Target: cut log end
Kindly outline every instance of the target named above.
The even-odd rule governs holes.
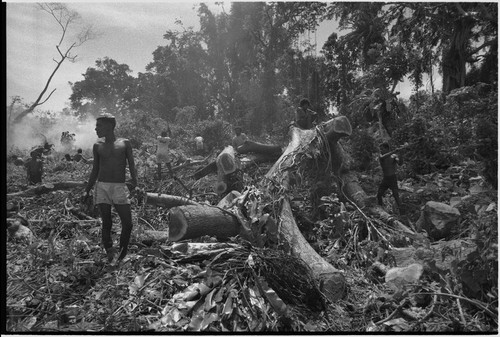
[[[222,181],[218,181],[215,186],[216,193],[220,195],[224,193],[227,189],[227,185],[226,183]]]
[[[347,294],[346,287],[346,279],[342,273],[338,272],[339,273],[334,273],[326,275],[323,275],[320,283],[321,285],[320,290],[330,301],[335,302],[343,298]]]
[[[177,207],[171,209],[169,213],[170,215],[170,223],[168,236],[170,241],[177,241],[183,238],[186,234],[188,225],[185,217],[183,213],[181,208]]]

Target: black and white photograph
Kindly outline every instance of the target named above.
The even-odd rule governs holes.
[[[190,1],[111,1],[61,2],[3,1],[5,24],[6,128],[5,132],[6,208],[3,334],[262,334],[498,334],[498,2],[405,2],[223,1],[202,2]]]

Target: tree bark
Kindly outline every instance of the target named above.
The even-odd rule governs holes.
[[[177,241],[195,238],[206,235],[214,236],[220,239],[226,239],[239,234],[241,228],[238,219],[232,214],[220,208],[206,205],[188,205],[186,206],[175,207],[170,210],[169,217],[170,217],[169,230],[169,241]]]
[[[258,153],[254,153],[246,155],[240,159],[242,171],[256,164],[276,161],[280,157],[281,152],[278,154],[274,153],[272,154]],[[197,171],[192,175],[193,179],[198,180],[208,175],[213,173],[213,174],[217,173],[217,165],[215,160],[210,163]]]
[[[281,147],[277,145],[271,144],[265,144],[251,141],[247,140],[241,145],[236,148],[237,152],[241,154],[254,153],[272,155],[277,155],[277,156],[281,155],[282,151]]]
[[[198,170],[193,174],[193,178],[196,180],[198,180],[207,175],[212,173],[216,173],[217,171],[217,165],[215,159],[214,161],[210,163],[204,167]]]
[[[345,278],[341,272],[323,259],[309,244],[300,231],[295,221],[288,198],[286,195],[282,201],[280,213],[280,223],[279,230],[280,242],[286,243],[286,247],[293,256],[300,258],[310,266],[312,271],[313,277],[318,281],[321,290],[327,297],[330,301],[338,301],[345,293],[345,287],[346,283]],[[298,165],[301,165],[296,160],[296,155],[308,151],[312,143],[317,139],[318,135],[317,130],[304,130],[294,127],[291,130],[291,140],[282,155],[269,171],[266,175],[266,178],[275,182],[287,189],[289,185],[289,176],[288,172]],[[350,124],[346,118],[342,116],[335,121],[330,121],[324,125],[323,129],[330,145],[334,144],[338,139],[351,133],[351,129]]]
[[[162,207],[169,208],[185,205],[200,205],[200,204],[192,200],[183,197],[172,195],[161,194],[155,193],[146,193],[145,203],[148,204]]]

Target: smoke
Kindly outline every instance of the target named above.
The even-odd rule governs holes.
[[[67,131],[71,134],[75,134],[74,139],[73,150],[81,147],[84,151],[88,150],[91,151],[93,144],[98,140],[95,130],[96,121],[94,117],[89,117],[83,120],[79,119],[74,116],[63,115],[51,116],[39,116],[31,114],[27,116],[19,123],[7,126],[7,149],[16,148],[23,151],[27,151],[31,149],[35,146],[42,146],[46,140],[48,143],[53,144],[56,151],[67,151],[68,149],[63,147],[61,143],[61,136],[63,132]]]

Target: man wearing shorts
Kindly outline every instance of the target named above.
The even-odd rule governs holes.
[[[396,165],[401,163],[399,158],[393,151],[389,152],[390,148],[388,143],[384,143],[380,145],[380,149],[381,153],[379,159],[380,163],[383,173],[383,179],[379,186],[377,196],[378,204],[383,206],[382,198],[385,193],[387,189],[391,189],[394,198],[396,202],[398,208],[401,213],[401,203],[399,198],[397,177],[396,174]]]
[[[131,144],[129,140],[115,137],[114,130],[116,123],[115,117],[109,114],[103,114],[97,118],[95,131],[100,139],[104,137],[104,141],[100,140],[93,145],[93,166],[85,192],[84,199],[88,198],[90,191],[95,183],[94,198],[94,202],[98,207],[101,215],[102,223],[102,243],[107,254],[108,261],[112,262],[115,257],[116,250],[112,247],[113,243],[111,236],[112,220],[111,207],[113,204],[120,218],[122,227],[120,241],[118,261],[121,261],[126,256],[132,228],[132,220],[130,202],[128,198],[128,189],[125,183],[126,179],[126,165],[128,165],[131,177],[131,184],[134,189],[137,185],[137,177]]]

